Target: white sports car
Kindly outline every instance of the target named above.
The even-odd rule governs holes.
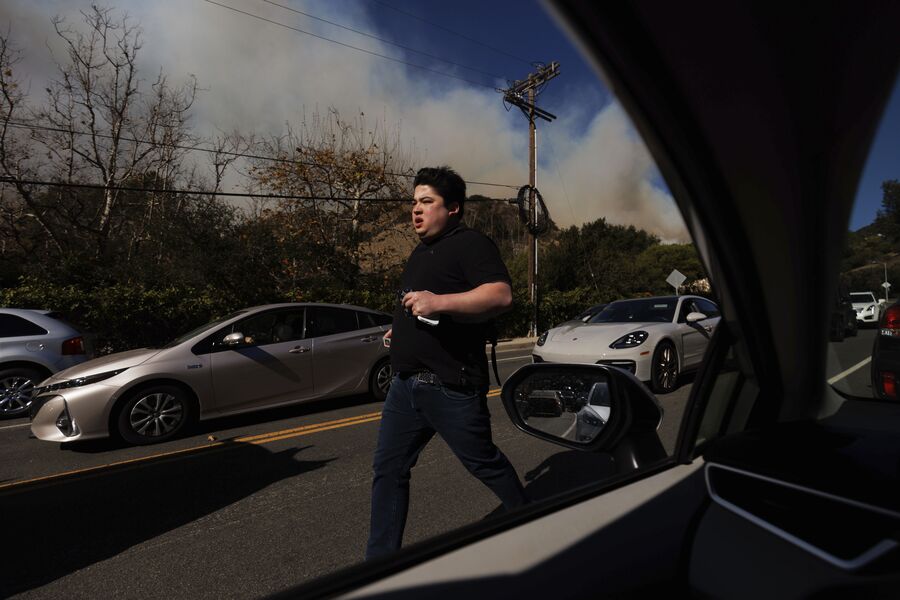
[[[585,363],[607,364],[628,370],[658,393],[666,393],[675,390],[679,374],[699,366],[714,331],[720,320],[719,310],[715,303],[705,298],[694,296],[670,296],[614,301],[585,323],[570,322],[543,333],[538,339],[533,351],[533,362]]]
[[[881,315],[882,303],[877,300],[872,292],[854,292],[850,294],[852,306],[855,312],[858,323],[863,324],[878,324]]]

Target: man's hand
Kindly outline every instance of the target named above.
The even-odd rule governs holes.
[[[403,299],[403,306],[410,311],[413,316],[420,316],[429,317],[437,314],[442,311],[441,307],[440,296],[427,291],[413,291],[406,294]]]
[[[383,343],[384,347],[389,348],[391,344],[392,332],[392,328],[391,328],[384,334],[383,339]]]
[[[512,295],[510,285],[504,281],[483,284],[472,290],[461,293],[437,295],[427,291],[411,291],[405,295],[402,302],[404,307],[410,311],[413,316],[433,317],[442,314],[449,314],[461,322],[478,322],[498,315],[508,310],[512,303]]]

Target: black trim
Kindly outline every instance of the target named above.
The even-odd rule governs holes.
[[[697,436],[705,414],[709,399],[727,354],[732,342],[730,332],[724,319],[722,319],[714,332],[706,353],[700,365],[689,395],[676,442],[674,454],[682,464],[690,463],[699,454],[695,448]],[[733,404],[733,398],[729,404]]]

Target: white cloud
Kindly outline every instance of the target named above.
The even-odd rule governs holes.
[[[281,133],[286,122],[298,123],[303,115],[333,106],[346,116],[363,111],[374,121],[384,119],[388,127],[399,125],[402,139],[417,151],[416,164],[452,164],[466,179],[518,184],[527,182],[527,123],[517,109],[507,113],[496,91],[434,76],[267,23],[201,1],[159,0],[152,2],[120,2],[120,6],[142,24],[144,45],[141,62],[144,80],[150,80],[161,66],[174,83],[194,73],[205,90],[196,103],[194,126],[201,135],[234,129],[266,135]],[[636,225],[670,241],[686,241],[685,227],[668,193],[652,184],[655,171],[651,158],[618,105],[596,106],[596,94],[570,94],[571,101],[555,111],[569,116],[551,124],[541,124],[539,185],[554,218],[560,225],[577,224],[604,216],[611,223]],[[13,37],[29,52],[27,67],[36,83],[51,71],[43,44],[53,36],[49,17],[59,13],[75,26],[80,18],[76,11],[89,9],[89,2],[6,0],[0,8],[0,22],[11,21]],[[222,0],[225,4],[383,54],[399,56],[396,49],[373,40],[363,39],[256,0]],[[326,13],[337,5],[318,3],[306,11],[366,31],[374,30],[362,3],[340,3],[341,14]],[[588,129],[580,129],[572,115],[595,114]],[[421,56],[411,56],[408,60],[447,72],[447,64],[426,64]],[[500,189],[470,186],[470,192],[499,196]],[[548,153],[552,145],[565,186],[556,173],[556,164]],[[302,3],[290,4],[302,10]]]

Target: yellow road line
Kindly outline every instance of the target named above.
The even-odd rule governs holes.
[[[375,412],[336,420],[259,434],[232,438],[194,447],[160,453],[79,469],[18,481],[0,484],[0,490],[82,474],[97,472],[102,470],[185,454],[188,454],[225,446],[232,443],[246,443],[254,445],[259,445],[344,427],[378,421],[381,417],[381,412]],[[494,389],[487,393],[487,397],[499,397],[501,389]]]
[[[259,434],[234,438],[233,441],[238,442],[253,442],[270,437],[279,436],[302,432],[312,429],[316,429],[324,426],[335,425],[354,422],[361,419],[369,419],[372,417],[380,417],[381,411],[373,413],[365,414],[327,422],[302,426],[294,428]]]
[[[218,441],[210,444],[166,452],[79,469],[18,481],[0,484],[0,490],[77,475],[90,473],[121,466],[130,465],[178,455],[194,453],[215,448],[220,448],[232,443],[248,443],[254,445],[258,445],[333,429],[371,422],[379,420],[381,413],[377,412],[326,422],[251,436],[246,436]]]

